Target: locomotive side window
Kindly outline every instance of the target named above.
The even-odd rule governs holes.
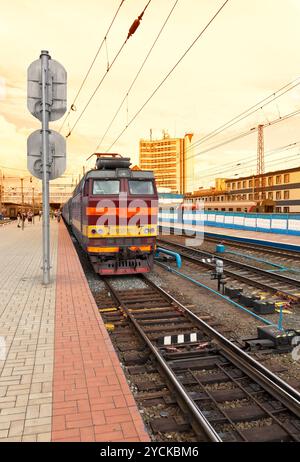
[[[154,193],[153,182],[151,181],[146,181],[130,180],[129,182],[129,186],[130,194],[137,195],[153,195]]]
[[[118,180],[94,180],[93,183],[93,195],[102,195],[119,194],[120,190],[120,181]]]

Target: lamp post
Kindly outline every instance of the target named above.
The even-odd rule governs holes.
[[[36,188],[32,187],[32,200],[33,214],[32,221],[33,219],[33,223],[34,225],[35,213],[35,204],[34,193],[34,189]]]
[[[21,177],[20,179],[21,183],[21,200],[22,210],[24,207],[24,195],[23,184],[24,178]]]

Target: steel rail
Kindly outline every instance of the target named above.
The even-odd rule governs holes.
[[[250,250],[259,253],[264,253],[284,258],[285,259],[292,259],[296,260],[300,262],[300,252],[296,250],[294,251],[286,249],[280,248],[273,248],[269,246],[255,243],[255,247],[253,247],[253,244],[245,242],[241,242],[229,239],[220,238],[208,236],[204,236],[204,241],[220,243],[221,242],[229,246]]]
[[[278,281],[290,286],[295,289],[300,289],[300,280],[269,272],[260,268],[254,267],[250,265],[235,261],[219,255],[199,250],[185,246],[184,245],[163,239],[158,238],[156,241],[179,250],[179,254],[184,258],[200,265],[213,269],[214,265],[211,263],[203,262],[200,258],[208,258],[212,259],[219,258],[229,265],[234,266],[243,270],[246,272],[250,272],[255,273],[269,280]],[[299,298],[299,296],[294,295],[285,290],[280,289],[272,286],[268,283],[251,279],[245,275],[240,274],[224,267],[224,274],[243,281],[253,286],[254,285],[263,289],[270,290],[282,293],[290,297]],[[195,255],[190,255],[186,252],[192,252]]]
[[[296,408],[297,415],[300,417],[300,393],[279,377],[238,347],[208,324],[192,312],[171,295],[152,281],[146,276],[141,277],[151,286],[162,294],[166,300],[175,304],[191,319],[209,335],[215,339],[230,356],[242,366],[247,368],[251,374],[255,374],[263,382],[275,391],[275,386],[278,393],[291,404],[295,405],[295,409],[289,407],[294,413]]]
[[[115,300],[122,308],[130,320],[153,354],[163,372],[176,391],[188,410],[191,412],[192,417],[197,424],[196,431],[198,426],[202,429],[211,442],[222,442],[221,438],[211,425],[203,414],[187,394],[183,387],[178,381],[175,375],[166,362],[158,350],[153,344],[138,323],[124,304],[114,288],[107,279],[104,279],[105,284]]]
[[[227,339],[204,321],[199,318],[165,290],[158,286],[145,275],[140,275],[139,278],[143,280],[148,287],[152,287],[155,291],[160,293],[170,305],[176,308],[181,312],[211,338],[214,339],[221,349],[220,353],[242,371],[250,378],[261,386],[267,392],[279,401],[290,411],[300,419],[300,393],[246,353]],[[109,292],[125,313],[156,359],[159,366],[166,378],[172,390],[176,390],[179,405],[190,412],[192,417],[192,425],[195,430],[201,428],[210,441],[219,442],[223,441],[220,436],[194,402],[188,395],[169,366],[167,362],[163,357],[156,346],[152,343],[147,334],[123,301],[121,296],[106,277],[104,281]],[[287,430],[284,423],[279,423],[282,427],[294,440],[298,441],[298,438]]]

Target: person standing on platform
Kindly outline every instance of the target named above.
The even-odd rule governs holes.
[[[33,219],[31,218],[33,218],[33,214],[31,210],[29,210],[27,214],[28,223],[32,223],[31,224],[33,223]]]
[[[24,230],[25,224],[25,223],[27,216],[26,211],[23,211],[22,214],[22,230]]]
[[[40,222],[42,216],[42,212],[40,209],[39,214],[39,220]]]
[[[17,227],[19,228],[21,227],[20,223],[21,223],[22,216],[20,211],[18,211],[17,214]]]

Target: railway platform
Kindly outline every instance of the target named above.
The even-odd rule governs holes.
[[[143,422],[108,334],[99,314],[72,242],[64,223],[51,222],[51,282],[47,287],[42,284],[41,264],[42,260],[42,223],[36,218],[34,225],[26,224],[24,231],[13,223],[0,229],[0,424],[0,442],[19,441],[103,441],[108,442],[149,441]]]
[[[284,234],[276,234],[264,232],[253,231],[249,231],[226,228],[221,228],[206,226],[204,232],[207,237],[220,237],[220,239],[229,239],[241,242],[253,244],[266,245],[276,248],[280,248],[288,250],[293,250],[296,252],[300,252],[300,236]]]
[[[238,229],[224,228],[209,226],[199,227],[201,226],[191,226],[183,223],[182,228],[188,230],[193,230],[202,233],[206,236],[222,239],[228,239],[251,244],[266,245],[271,247],[284,249],[287,250],[292,250],[296,252],[300,252],[300,236],[287,234],[282,234],[243,230]],[[175,228],[179,228],[180,225],[167,222],[163,222],[163,226],[172,231]],[[166,232],[162,231],[162,235]]]

